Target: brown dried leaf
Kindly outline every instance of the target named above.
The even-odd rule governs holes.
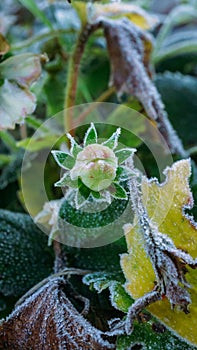
[[[151,76],[150,61],[150,57],[152,49],[152,39],[150,35],[136,26],[127,19],[122,19],[115,20],[107,19],[101,19],[101,25],[103,26],[108,48],[112,68],[111,80],[120,95],[126,93],[135,97],[140,101],[143,106],[146,113],[149,118],[156,121],[160,131],[169,145],[171,151],[177,153],[184,155],[185,153],[181,143],[169,122],[160,96],[150,77]]]
[[[0,34],[0,55],[3,55],[9,51],[10,47],[9,43],[7,41],[1,33]]]
[[[64,350],[80,350],[91,349],[100,350],[113,349],[115,346],[102,338],[102,332],[93,327],[74,307],[65,294],[65,281],[61,278],[57,278],[50,281],[25,300],[22,304],[17,307],[7,319],[0,324],[0,349],[33,350],[55,350],[59,349]]]

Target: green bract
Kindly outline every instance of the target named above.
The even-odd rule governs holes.
[[[116,198],[126,200],[129,198],[124,187],[124,182],[128,180],[132,174],[130,170],[123,164],[135,151],[135,149],[128,149],[130,148],[116,150],[118,143],[118,139],[120,135],[120,128],[117,129],[108,140],[100,144],[98,142],[97,132],[93,123],[92,122],[84,137],[83,147],[77,144],[74,138],[69,133],[67,136],[71,143],[70,153],[53,150],[52,153],[59,166],[65,170],[63,177],[54,185],[62,188],[66,186],[76,192],[75,201],[77,208],[81,207],[87,200],[99,200],[111,202],[111,198]]]

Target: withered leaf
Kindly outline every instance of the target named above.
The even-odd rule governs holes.
[[[3,55],[9,51],[10,47],[9,43],[7,41],[1,33],[0,34],[0,55]]]
[[[104,334],[92,326],[74,307],[65,294],[65,281],[61,277],[52,279],[24,301],[21,305],[17,306],[8,319],[0,324],[0,349],[33,350],[55,350],[59,349],[64,350],[80,350],[91,349],[100,350],[113,349],[114,345],[103,339]]]
[[[152,36],[136,26],[127,19],[126,18],[114,20],[104,18],[101,20],[101,24],[104,30],[111,63],[111,81],[117,89],[118,94],[126,93],[135,97],[141,102],[146,113],[149,118],[156,121],[160,131],[166,140],[171,151],[177,153],[184,155],[185,153],[181,143],[168,120],[161,97],[151,79],[150,56],[152,49]]]

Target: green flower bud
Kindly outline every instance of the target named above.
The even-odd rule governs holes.
[[[113,151],[109,148],[103,145],[97,144],[91,144],[86,146],[82,151],[78,153],[74,167],[71,169],[70,174],[72,180],[76,180],[79,177],[84,184],[89,188],[94,191],[100,191],[105,189],[109,187],[115,178],[116,176],[116,172],[118,165],[118,160]]]

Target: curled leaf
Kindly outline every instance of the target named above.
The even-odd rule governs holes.
[[[95,3],[93,9],[93,18],[95,19],[99,17],[99,16],[103,16],[113,18],[118,18],[125,17],[130,21],[141,28],[145,29],[149,29],[154,27],[158,22],[158,18],[155,16],[151,15],[138,6],[128,3],[111,3],[105,4]]]
[[[143,201],[150,217],[154,223],[158,225],[159,231],[167,235],[158,235],[158,245],[153,259],[158,259],[155,265],[160,266],[161,279],[165,276],[166,289],[165,292],[166,298],[151,305],[148,309],[164,323],[174,331],[194,344],[197,344],[196,328],[197,308],[197,304],[196,295],[197,291],[196,276],[197,273],[193,264],[196,260],[191,260],[197,256],[197,226],[188,216],[184,215],[184,207],[192,208],[193,200],[188,181],[191,172],[189,160],[183,160],[176,163],[170,168],[165,173],[167,177],[165,182],[161,185],[155,180],[150,181],[144,180],[142,185]],[[127,281],[125,287],[129,294],[135,299],[140,298],[154,289],[157,271],[153,269],[152,262],[145,252],[138,224],[125,227],[126,239],[129,253],[121,256],[121,265]],[[189,308],[190,314],[185,314],[177,309],[172,310],[170,302],[185,307],[191,302]],[[157,254],[160,249],[160,255]]]
[[[24,54],[21,55],[15,56],[7,59],[0,64],[0,77],[3,81],[3,83],[0,87],[0,129],[13,129],[16,123],[22,123],[27,115],[33,113],[35,109],[36,105],[36,99],[35,95],[30,92],[29,88],[32,83],[38,79],[41,73],[41,62],[42,60],[46,61],[46,55]]]
[[[113,349],[114,345],[103,339],[103,333],[92,326],[74,307],[65,294],[66,284],[62,278],[57,278],[50,281],[25,300],[22,304],[18,306],[8,318],[0,324],[0,348],[7,349],[25,350],[52,349],[65,349],[69,350],[89,349],[102,350]]]
[[[29,53],[24,53],[26,54],[17,55],[9,58],[4,61],[0,64],[0,74],[1,78],[16,81],[20,86],[28,88],[31,84],[39,78],[41,74],[41,62],[46,62],[48,58],[47,57],[46,55],[41,55]]]
[[[160,131],[165,138],[171,151],[174,152],[185,155],[182,145],[175,132],[169,122],[160,96],[158,92],[150,78],[151,74],[150,61],[150,56],[152,49],[152,37],[147,33],[136,26],[126,19],[113,20],[105,18],[101,20],[102,27],[103,26],[111,63],[111,80],[120,95],[124,93],[134,96],[141,102],[148,117],[158,123]]]

